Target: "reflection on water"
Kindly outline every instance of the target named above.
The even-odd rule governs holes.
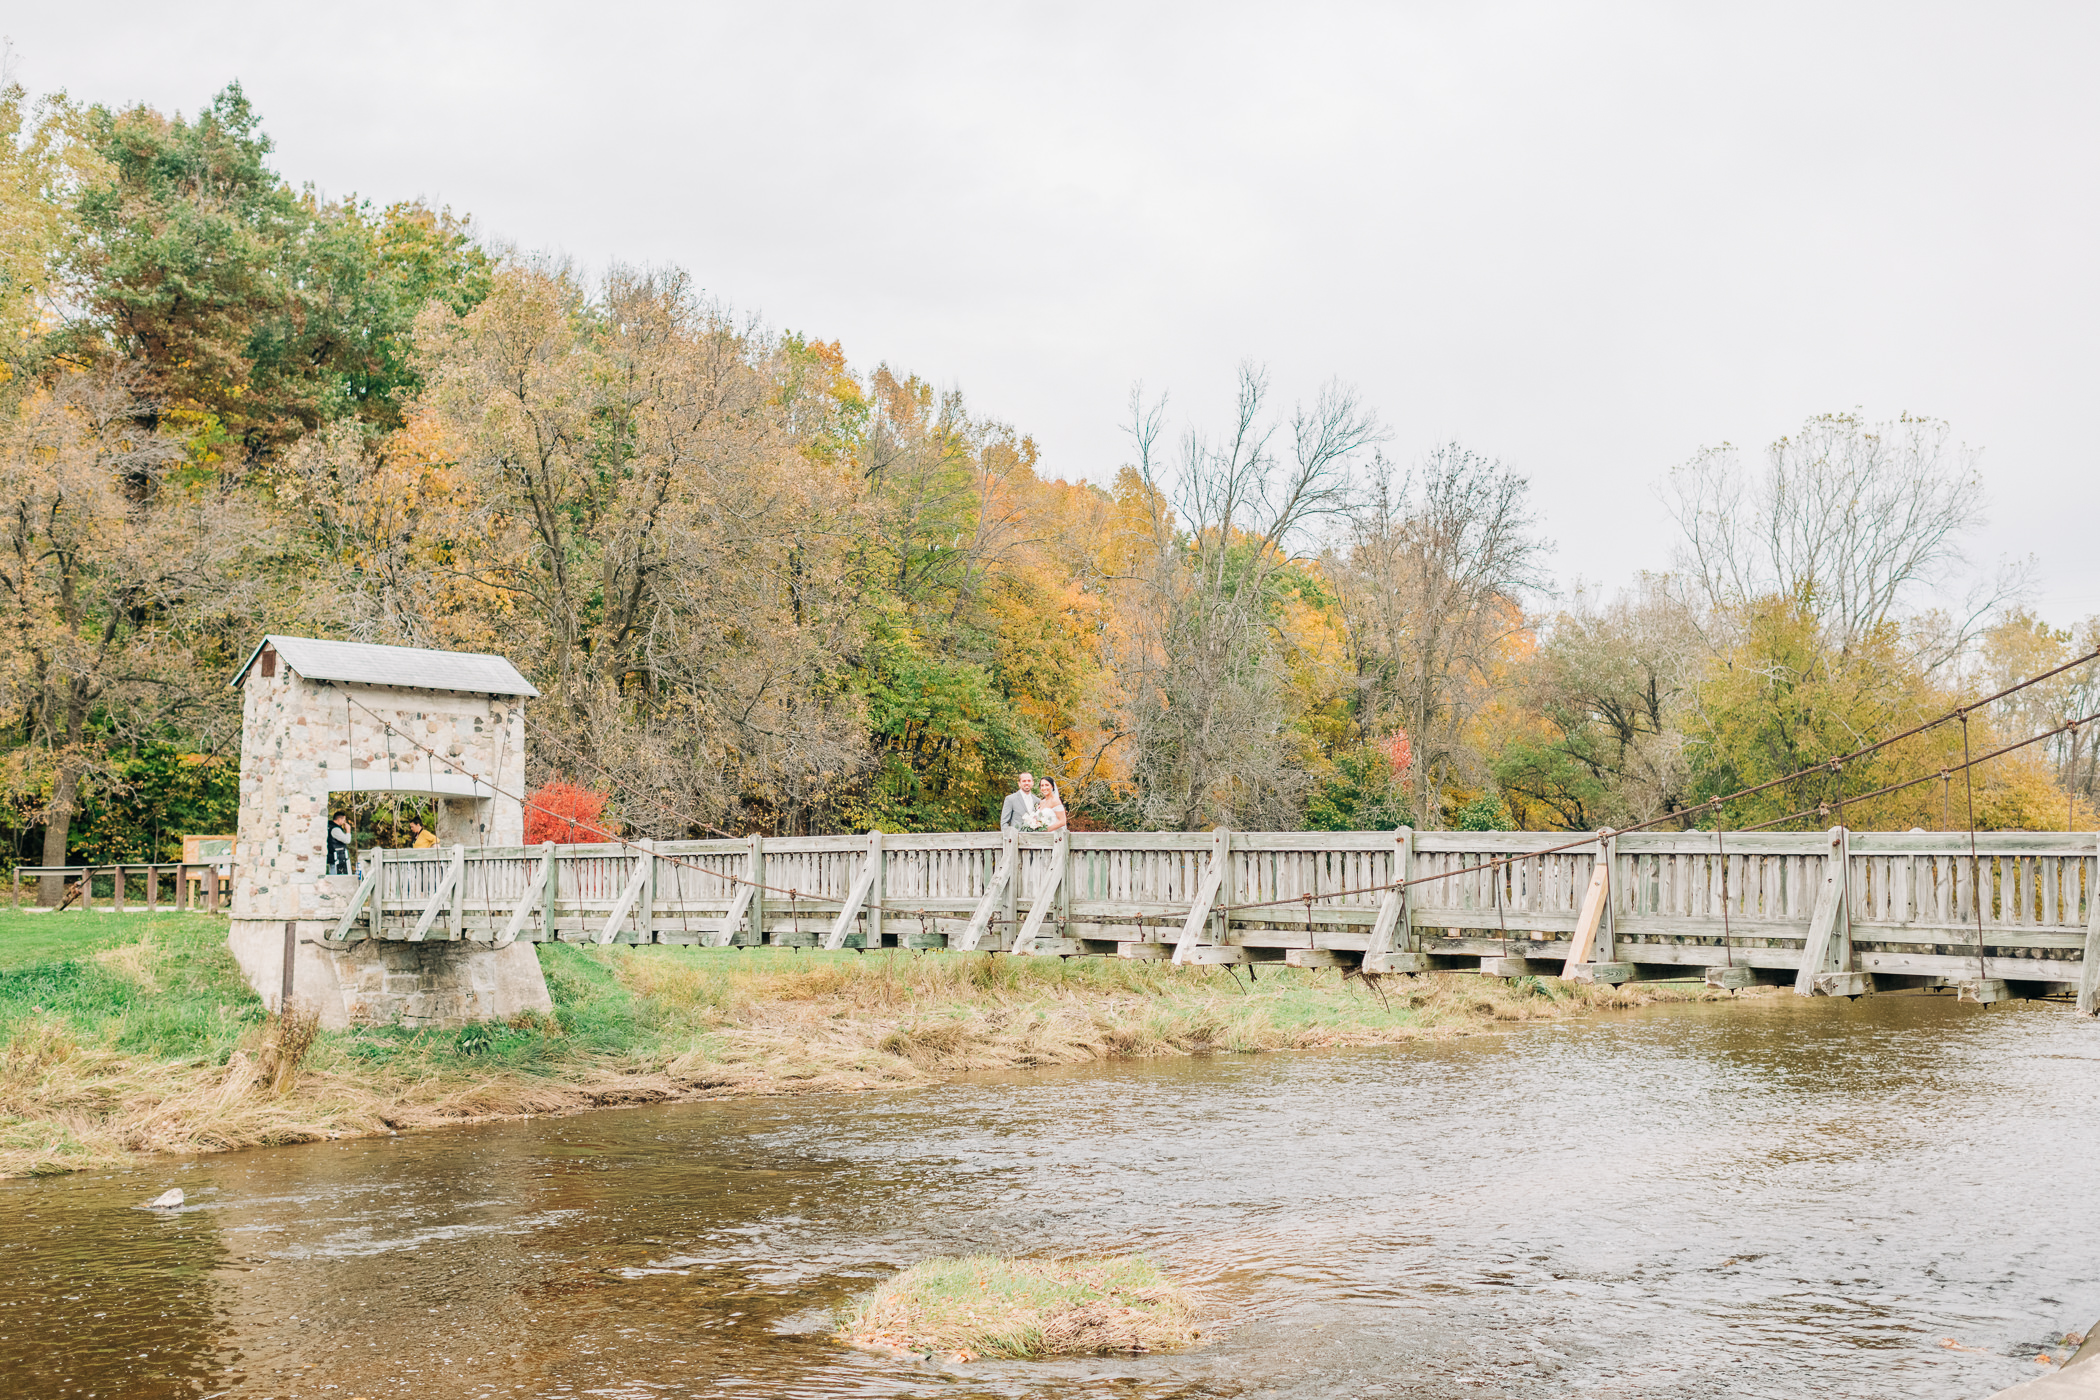
[[[44,1397],[743,1396],[1293,1396],[1977,1396],[2040,1371],[2032,1356],[2100,1315],[2099,1027],[2056,1006],[1978,1008],[1922,996],[1807,1003],[1788,997],[1645,1012],[1435,1047],[1145,1063],[972,1079],[914,1093],[679,1106],[252,1153],[0,1188],[0,1394]],[[930,1253],[1060,1251],[1139,1248],[1198,1287],[1225,1327],[1221,1341],[1188,1356],[952,1367],[872,1358],[826,1340],[830,1312],[868,1282]],[[166,1219],[132,1207],[174,1183],[190,1204]]]

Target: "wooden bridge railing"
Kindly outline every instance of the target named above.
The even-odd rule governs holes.
[[[1784,981],[1807,993],[1854,995],[1879,987],[1953,985],[1980,999],[2048,989],[2074,991],[2087,1011],[2100,1002],[2100,844],[2093,833],[1981,833],[1924,833],[1832,831],[1803,833],[1603,833],[1568,851],[1568,833],[982,833],[848,836],[373,852],[335,939],[451,939],[913,948],[1113,955],[1216,964],[1269,961],[1397,972],[1441,970],[1563,975],[1594,981],[1701,975],[1722,986]]]
[[[116,912],[201,910],[216,913],[220,908],[226,880],[218,869],[223,862],[140,862],[118,864],[46,867],[14,866],[9,882],[12,908],[22,907],[25,881],[37,887],[46,876],[61,880],[65,891],[57,909],[87,909],[94,906],[96,880],[106,878],[111,888],[104,907]],[[139,898],[131,898],[130,888],[135,882],[140,890]],[[162,901],[164,883],[167,887],[167,902]]]

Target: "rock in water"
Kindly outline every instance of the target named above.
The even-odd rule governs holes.
[[[148,1207],[154,1209],[173,1209],[181,1206],[185,1199],[184,1192],[179,1188],[173,1188],[147,1203]]]

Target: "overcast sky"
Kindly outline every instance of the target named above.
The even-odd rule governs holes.
[[[1992,516],[1971,547],[1978,560],[2037,555],[2037,605],[2060,624],[2100,610],[2100,511],[2092,404],[2100,361],[2099,8],[2090,4],[1418,5],[801,5],[75,4],[13,6],[0,22],[28,88],[190,112],[235,78],[260,108],[286,177],[383,201],[417,195],[472,214],[485,235],[582,259],[678,263],[735,307],[964,391],[974,409],[1036,436],[1051,474],[1105,479],[1128,454],[1120,428],[1134,381],[1214,420],[1239,360],[1266,362],[1286,398],[1339,375],[1379,409],[1403,461],[1454,438],[1529,474],[1562,580],[1615,584],[1669,562],[1672,528],[1653,491],[1665,471],[1707,444],[1761,445],[1820,411],[1937,415],[1983,454]]]

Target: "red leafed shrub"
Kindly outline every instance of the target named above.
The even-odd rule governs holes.
[[[524,839],[527,844],[538,844],[550,841],[567,844],[611,841],[614,834],[598,821],[609,797],[556,778],[528,797],[524,815]]]
[[[1411,740],[1405,730],[1396,730],[1385,743],[1385,755],[1395,776],[1405,776],[1412,765],[1412,749]]]

